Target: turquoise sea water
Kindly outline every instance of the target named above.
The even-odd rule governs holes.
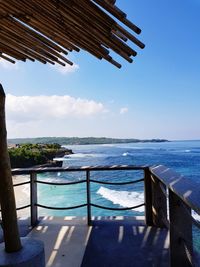
[[[200,184],[200,141],[176,141],[178,142],[154,143],[141,143],[104,145],[69,146],[75,154],[65,158],[63,162],[63,166],[77,166],[100,165],[147,165],[162,164],[173,169]],[[137,205],[143,202],[143,183],[121,186],[113,186],[94,184],[91,185],[92,197],[92,202],[101,205],[112,207],[125,207]],[[39,185],[39,203],[44,205],[61,207],[74,206],[86,202],[86,188],[85,183],[71,186],[53,186]],[[91,172],[91,178],[106,181],[114,181],[118,182],[127,181],[143,177],[143,172],[127,171],[107,171],[102,172]],[[47,173],[38,176],[41,180],[64,182],[85,179],[85,173]],[[143,208],[140,208],[135,211],[110,211],[92,208],[92,215],[143,215]],[[40,215],[77,215],[82,216],[86,215],[86,208],[75,209],[77,210],[57,211],[40,209]]]
[[[181,174],[185,175],[189,179],[194,181],[200,185],[200,141],[175,141],[163,143],[141,143],[105,145],[68,146],[75,154],[65,158],[63,162],[63,166],[121,165],[147,165],[162,164],[173,169]],[[144,202],[143,183],[120,186],[112,186],[96,184],[91,184],[92,202],[100,205],[117,208],[134,206]],[[39,192],[39,203],[47,206],[66,207],[78,205],[86,202],[86,184],[81,184],[70,186],[50,186],[38,184]],[[144,177],[141,171],[112,171],[105,172],[91,172],[91,178],[106,181],[118,182],[127,181]],[[85,179],[85,173],[47,173],[38,175],[38,179],[49,181],[60,182],[75,181]],[[96,208],[92,208],[92,216],[121,215],[131,216],[144,214],[144,207],[138,209],[127,211],[109,211]],[[72,216],[86,216],[86,208],[81,208],[72,210],[62,211],[39,209],[39,215]],[[195,248],[200,252],[200,230],[194,227],[193,232]]]

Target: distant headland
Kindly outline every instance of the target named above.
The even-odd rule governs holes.
[[[73,150],[61,147],[61,145],[56,143],[50,144],[35,144],[27,143],[25,144],[12,144],[8,145],[8,150],[10,158],[11,166],[13,168],[26,168],[35,166],[40,167],[61,167],[62,165],[62,161],[54,161],[54,158],[61,158],[67,155],[73,154]]]
[[[119,138],[96,137],[82,137],[84,138],[76,137],[40,137],[36,138],[22,138],[8,139],[8,144],[25,144],[29,143],[34,144],[52,144],[56,143],[60,145],[87,145],[106,144],[135,143],[145,143],[149,142],[156,143],[165,142],[169,142],[168,140],[164,139],[141,139],[127,138],[123,139]]]

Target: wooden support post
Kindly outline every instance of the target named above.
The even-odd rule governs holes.
[[[148,226],[152,226],[153,224],[152,204],[152,187],[151,174],[149,168],[146,168],[144,171],[144,189],[145,207],[145,217],[146,225]]]
[[[91,224],[91,204],[90,206],[91,202],[91,197],[90,193],[91,195],[90,188],[90,172],[88,169],[86,172],[86,180],[87,190],[86,188],[87,192],[87,222],[89,227]]]
[[[152,175],[152,202],[153,220],[153,225],[160,228],[166,228],[165,221],[167,218],[167,203],[166,186],[160,182],[158,178]]]
[[[4,236],[5,248],[6,252],[13,252],[18,251],[22,248],[19,235],[19,231],[17,221],[16,206],[12,178],[10,161],[7,146],[7,135],[5,117],[5,94],[3,88],[0,83],[0,201],[2,217],[3,232]]]
[[[38,224],[38,209],[36,204],[37,204],[37,174],[35,173],[31,173],[30,176],[30,180],[31,184],[30,182],[31,188],[30,187],[31,201],[31,226],[34,227]]]
[[[191,210],[176,194],[169,189],[169,207],[170,229],[170,259],[171,267],[181,266],[182,267],[189,267],[193,266],[192,261],[193,248],[192,243],[192,220],[190,216]]]

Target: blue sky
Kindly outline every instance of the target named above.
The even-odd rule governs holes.
[[[143,30],[139,37],[146,45],[144,51],[132,45],[137,50],[138,55],[131,64],[115,56],[122,64],[122,69],[118,69],[105,61],[100,61],[85,52],[71,53],[70,57],[75,63],[74,69],[63,69],[37,63],[18,63],[14,65],[0,61],[0,80],[7,94],[7,123],[8,137],[65,136],[98,136],[136,138],[166,138],[171,140],[178,139],[200,139],[200,125],[199,121],[200,111],[199,101],[200,97],[200,55],[199,51],[200,35],[200,0],[170,0],[166,1],[160,0],[118,0],[117,5],[127,13],[129,19]]]

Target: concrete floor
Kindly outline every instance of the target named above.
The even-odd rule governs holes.
[[[143,217],[126,218],[122,217],[116,217],[102,218],[104,217],[93,218],[93,226],[87,227],[85,218],[69,217],[45,217],[36,228],[33,229],[29,234],[30,237],[42,240],[45,244],[46,263],[46,267],[133,267],[155,266],[162,267],[169,266],[169,260],[168,249],[169,243],[167,230],[158,229],[153,227],[145,227]]]

